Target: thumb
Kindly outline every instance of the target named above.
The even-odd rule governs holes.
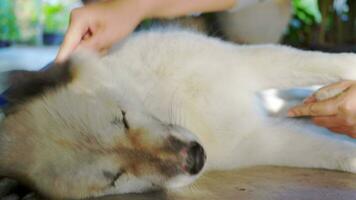
[[[338,95],[347,89],[352,85],[354,84],[354,81],[349,80],[347,81],[342,81],[331,84],[324,87],[315,92],[313,96],[319,101],[329,99],[334,97]]]
[[[329,116],[337,114],[340,103],[341,102],[340,97],[334,97],[336,98],[332,98],[321,101],[306,104],[298,105],[292,108],[288,111],[288,116],[291,117],[312,116]]]
[[[78,48],[83,49],[87,49],[99,52],[104,49],[107,49],[108,45],[106,44],[108,43],[107,41],[109,37],[105,37],[103,32],[104,31],[98,30],[89,37],[84,40],[82,40],[78,46]]]

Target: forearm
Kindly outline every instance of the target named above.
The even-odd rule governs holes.
[[[235,10],[243,9],[247,7],[252,6],[259,3],[263,3],[269,0],[234,0],[236,1],[235,5],[233,9],[233,10],[237,11]]]
[[[143,4],[141,4],[146,12],[145,13],[145,18],[171,18],[197,13],[211,12],[220,11],[226,10],[232,8],[235,4],[236,0],[139,0]]]

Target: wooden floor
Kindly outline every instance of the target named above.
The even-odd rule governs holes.
[[[356,199],[356,175],[348,173],[332,171],[313,169],[287,168],[277,167],[256,167],[241,170],[226,172],[213,172],[205,175],[198,180],[194,185],[180,191],[172,192],[160,192],[148,194],[136,195],[130,195],[100,198],[95,200],[201,200],[220,200],[225,199],[248,200],[351,200]]]

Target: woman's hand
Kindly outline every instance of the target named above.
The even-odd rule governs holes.
[[[220,11],[230,8],[235,4],[235,0],[150,0],[97,0],[99,1],[74,10],[71,12],[70,24],[56,59],[56,62],[61,62],[67,59],[72,52],[79,48],[84,48],[91,49],[98,52],[104,53],[115,43],[130,34],[141,21],[146,18],[171,18],[194,13]]]
[[[59,52],[56,59],[56,62],[62,62],[75,50],[79,48],[86,48],[103,53],[113,45],[117,41],[125,37],[130,34],[145,16],[145,12],[139,0],[111,0],[109,1],[103,1],[95,3],[79,8],[73,10],[71,14],[69,27],[66,33],[64,41],[60,48]]]
[[[343,134],[347,134],[351,137],[356,138],[356,81],[342,81],[322,88],[310,97],[305,100],[303,105],[299,105],[289,110],[288,115],[291,117],[307,116],[311,116],[313,121],[316,125],[324,127],[332,131]],[[326,97],[331,95],[332,97],[322,100],[320,100],[320,97]]]

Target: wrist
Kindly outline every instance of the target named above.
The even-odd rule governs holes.
[[[141,13],[142,19],[157,18],[162,17],[158,14],[160,9],[162,9],[163,8],[166,2],[164,2],[169,0],[137,0],[140,8],[141,9]]]
[[[236,0],[137,0],[143,12],[143,18],[170,18],[177,17],[194,13],[211,12],[222,11],[231,8],[236,4]]]
[[[146,3],[146,0],[108,0],[105,2],[111,2],[112,4],[110,5],[112,9],[114,15],[116,15],[120,17],[122,13],[123,7],[130,13],[131,17],[132,20],[137,21],[141,21],[147,18],[149,10],[150,9],[148,3]],[[119,10],[120,12],[117,11]]]

